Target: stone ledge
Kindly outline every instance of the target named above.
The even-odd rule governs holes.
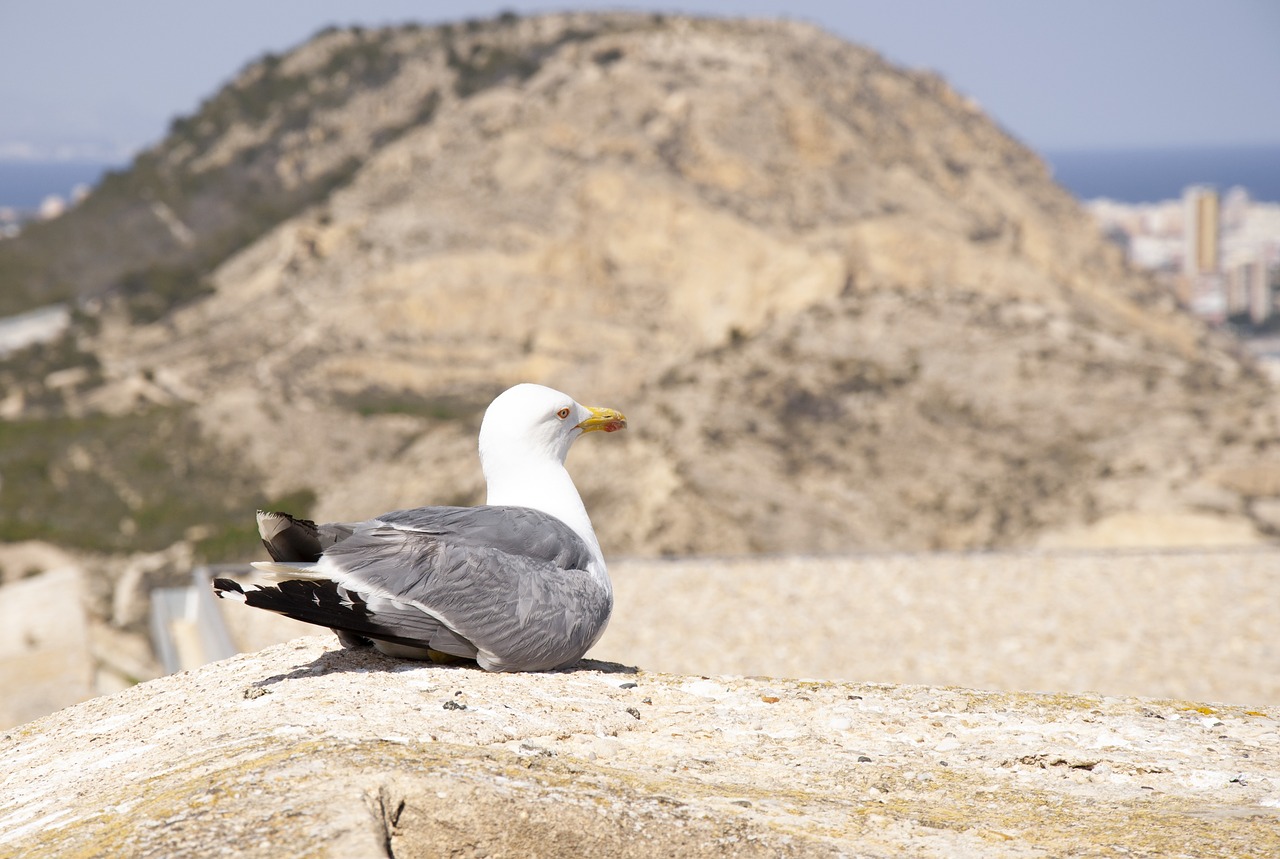
[[[1008,856],[1119,848],[1142,854],[1274,855],[1280,852],[1280,708],[1221,707],[1158,699],[981,692],[963,689],[756,678],[664,675],[591,660],[572,672],[505,676],[399,661],[362,651],[341,651],[326,637],[302,639],[76,705],[0,736],[0,855],[213,855],[426,856],[447,848],[461,855],[507,855],[546,850],[569,855],[833,855],[843,853]]]

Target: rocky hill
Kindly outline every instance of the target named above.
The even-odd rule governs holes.
[[[1280,432],[1275,395],[1252,369],[1144,278],[1131,272],[1037,158],[934,75],[901,69],[809,25],[640,15],[569,15],[322,34],[293,52],[256,63],[73,214],[0,250],[0,277],[24,270],[23,294],[96,296],[67,341],[0,366],[9,385],[0,472],[61,489],[0,494],[7,533],[110,549],[194,541],[198,556],[223,557],[253,545],[244,513],[257,504],[290,503],[321,518],[356,517],[392,507],[483,498],[473,442],[483,404],[508,383],[533,379],[628,412],[632,431],[578,446],[570,461],[608,551],[671,554],[1108,543],[1249,542],[1275,538],[1280,522]],[[22,269],[46,241],[98,257]]]
[[[503,675],[399,661],[311,638],[140,685],[0,734],[0,855],[106,855],[410,857],[447,855],[780,856],[1275,855],[1280,848],[1279,711],[1150,699],[976,692],[967,689],[656,674],[612,663],[586,663],[575,670],[537,675]]]

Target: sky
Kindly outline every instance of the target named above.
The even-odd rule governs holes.
[[[397,0],[221,0],[215,3],[181,3],[163,0],[0,0],[0,159],[74,157],[120,162],[163,137],[173,116],[189,114],[248,62],[268,51],[283,52],[329,24],[435,23],[513,10],[522,14],[561,9],[635,9],[725,16],[786,17],[808,21],[879,52],[900,65],[937,71],[954,87],[974,99],[1006,130],[1039,151],[1280,143],[1280,1],[1267,0],[901,0],[830,2],[747,0],[670,0],[650,3],[440,2]]]

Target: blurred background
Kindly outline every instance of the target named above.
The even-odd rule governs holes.
[[[1272,3],[753,3],[583,4],[564,12],[536,3],[287,2],[188,8],[147,1],[116,7],[71,1],[0,5],[0,708],[0,727],[168,672],[313,630],[211,601],[206,581],[260,555],[252,514],[260,506],[325,520],[358,519],[397,507],[484,501],[474,441],[484,407],[505,386],[529,379],[626,412],[631,429],[577,446],[569,461],[613,570],[619,598],[611,628],[593,655],[656,670],[761,674],[1280,703],[1280,649],[1273,634],[1280,597],[1280,325],[1280,112],[1269,109],[1280,80],[1280,11]]]

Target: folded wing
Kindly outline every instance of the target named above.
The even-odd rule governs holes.
[[[560,520],[529,508],[484,506],[471,508],[437,507],[400,511],[349,526],[311,526],[317,534],[336,535],[316,560],[279,561],[261,566],[286,581],[261,593],[239,589],[247,602],[303,620],[402,648],[420,648],[474,658],[487,670],[541,670],[561,666],[579,658],[598,637],[609,617],[612,596],[586,572],[591,556],[584,541]],[[238,596],[220,587],[220,595]]]

